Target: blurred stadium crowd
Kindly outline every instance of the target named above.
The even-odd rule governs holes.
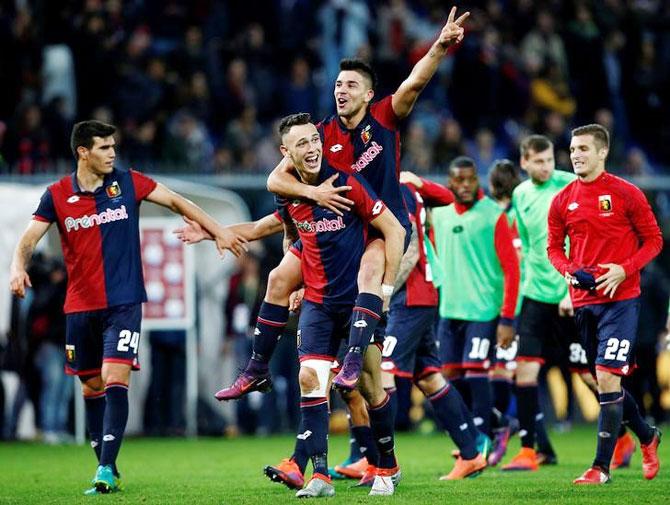
[[[65,0],[57,2],[21,1],[0,3],[0,173],[28,174],[66,170],[71,164],[67,135],[75,119],[94,117],[121,126],[122,157],[143,170],[207,173],[266,173],[279,158],[273,131],[274,120],[290,112],[309,111],[319,117],[332,109],[332,85],[341,56],[357,56],[372,61],[379,75],[379,93],[392,91],[430,44],[446,18],[446,3],[433,0],[260,0],[252,2],[213,0]],[[405,127],[403,168],[420,173],[441,172],[456,155],[468,154],[484,172],[497,157],[516,158],[517,139],[531,131],[548,135],[558,148],[560,166],[569,167],[566,150],[570,126],[597,121],[614,132],[609,167],[612,172],[635,175],[665,172],[670,164],[670,125],[665,119],[670,111],[670,3],[660,0],[541,1],[525,0],[482,0],[459,3],[471,11],[465,41],[447,58]]]

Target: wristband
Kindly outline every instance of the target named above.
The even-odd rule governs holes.
[[[394,286],[392,285],[386,284],[382,284],[382,292],[383,296],[387,297],[392,295],[394,291]]]

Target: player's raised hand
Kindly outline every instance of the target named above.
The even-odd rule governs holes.
[[[464,29],[462,25],[470,14],[470,12],[466,12],[456,19],[455,17],[457,10],[456,6],[452,6],[447,22],[443,27],[438,40],[439,45],[446,49],[450,46],[462,41],[464,36]]]
[[[247,245],[247,240],[243,237],[233,232],[225,227],[221,227],[217,232],[214,238],[217,250],[222,258],[227,250],[231,251],[234,255],[238,257],[248,250]]]
[[[353,206],[354,202],[340,195],[351,190],[351,186],[343,186],[337,187],[333,186],[333,182],[340,176],[335,174],[323,182],[318,186],[314,187],[310,197],[316,204],[331,211],[342,217],[344,211],[348,211]]]
[[[16,270],[12,269],[10,276],[10,288],[12,293],[17,296],[21,298],[25,298],[25,291],[26,287],[32,287],[32,284],[28,274],[25,270]]]
[[[190,219],[185,216],[183,216],[186,226],[174,230],[173,233],[183,242],[190,245],[201,242],[202,240],[213,239],[212,235],[202,228],[199,223]]]
[[[626,273],[622,266],[614,263],[608,263],[606,264],[599,264],[598,267],[609,270],[606,273],[596,278],[597,289],[603,289],[603,295],[613,298],[618,287],[626,278]]]
[[[423,187],[423,182],[419,176],[410,171],[400,171],[399,181],[402,185],[404,183],[411,184],[417,188],[417,189]]]

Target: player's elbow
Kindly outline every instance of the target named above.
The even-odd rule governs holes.
[[[272,193],[276,193],[278,192],[280,188],[277,174],[276,174],[274,170],[268,177],[266,187],[268,191]]]

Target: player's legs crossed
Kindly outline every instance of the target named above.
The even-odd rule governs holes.
[[[269,273],[265,298],[260,307],[256,325],[254,332],[252,354],[245,368],[237,377],[232,385],[217,392],[215,396],[219,401],[236,399],[253,391],[268,392],[272,386],[269,370],[269,362],[288,320],[288,308],[290,295],[302,281],[302,277],[300,261],[300,245],[299,240],[284,256],[278,266]]]
[[[333,388],[351,391],[355,387],[363,369],[363,357],[382,316],[383,306],[381,287],[385,269],[385,244],[382,239],[376,238],[368,242],[360,264],[357,282],[359,293],[357,297],[352,315],[348,351],[344,358],[340,372],[333,378]]]

